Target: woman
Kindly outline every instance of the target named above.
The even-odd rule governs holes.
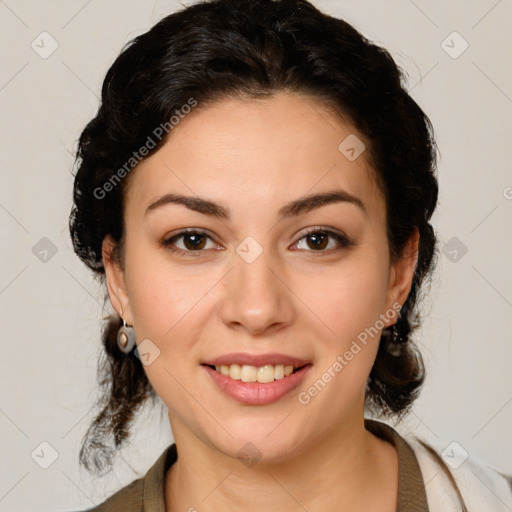
[[[323,14],[304,0],[212,0],[172,14],[132,42],[115,61],[104,80],[100,111],[81,134],[70,227],[76,253],[105,283],[116,315],[110,318],[102,336],[106,355],[101,380],[105,393],[100,412],[85,437],[80,461],[98,473],[110,467],[115,450],[125,442],[134,413],[149,398],[159,397],[166,407],[175,440],[144,477],[127,486],[94,510],[173,512],[179,510],[302,510],[429,511],[465,510],[485,502],[487,511],[512,508],[512,493],[506,475],[468,460],[455,477],[436,451],[418,439],[406,440],[385,423],[363,417],[366,411],[385,416],[405,417],[426,378],[421,356],[410,337],[418,322],[417,301],[421,286],[433,269],[437,239],[429,222],[436,205],[435,144],[429,119],[407,93],[397,66],[385,50],[371,43],[346,22]]]

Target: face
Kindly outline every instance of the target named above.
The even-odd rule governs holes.
[[[196,439],[232,458],[249,441],[269,460],[279,460],[307,449],[322,439],[332,438],[362,422],[366,381],[374,361],[382,328],[396,322],[395,312],[408,296],[416,259],[417,237],[412,237],[402,259],[390,262],[386,228],[386,204],[364,151],[357,159],[342,142],[350,136],[365,140],[355,129],[311,98],[281,92],[269,99],[247,101],[228,99],[194,110],[177,125],[161,149],[132,170],[125,199],[125,257],[123,270],[112,261],[110,239],[104,241],[103,252],[110,298],[114,307],[135,330],[138,345],[145,343],[147,377],[167,407],[175,439]],[[252,380],[255,374],[273,382],[251,383],[231,378],[205,365],[224,356],[224,362],[255,362],[242,371],[242,379]],[[279,361],[286,362],[284,356],[299,359],[294,364],[305,368],[289,376],[280,378]],[[195,198],[195,202],[177,202],[161,198],[170,195]],[[304,201],[311,195],[324,195],[315,201]],[[247,357],[238,361],[232,353],[241,353]],[[236,378],[237,370],[234,365],[228,370]],[[252,369],[274,364],[261,371]],[[249,356],[263,356],[258,360],[250,360]]]

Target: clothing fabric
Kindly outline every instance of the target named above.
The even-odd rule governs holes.
[[[375,435],[392,443],[397,451],[399,466],[398,496],[396,512],[458,512],[462,510],[457,494],[440,466],[417,439],[411,436],[402,436],[391,426],[379,421],[365,418],[365,428]],[[504,474],[481,462],[470,458],[451,471],[469,511],[504,512],[512,512],[512,476]],[[138,479],[123,488],[101,504],[84,512],[165,512],[164,489],[166,472],[177,459],[177,447],[173,443],[160,456],[144,477]],[[442,449],[434,446],[435,451],[440,454]]]

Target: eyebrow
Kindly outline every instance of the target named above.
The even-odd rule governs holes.
[[[361,199],[343,190],[334,190],[326,192],[305,196],[290,202],[281,208],[278,213],[280,217],[287,218],[300,215],[329,204],[340,203],[347,203],[355,205],[365,213],[367,212],[364,204]],[[195,196],[186,196],[179,194],[174,194],[170,193],[161,197],[149,205],[145,211],[145,215],[152,211],[169,204],[177,204],[182,205],[193,211],[206,215],[226,220],[230,220],[231,218],[229,209],[213,201],[203,198]]]

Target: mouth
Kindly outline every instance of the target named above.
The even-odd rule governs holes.
[[[224,365],[202,364],[212,383],[223,393],[236,401],[245,405],[261,406],[271,404],[287,397],[304,382],[312,367],[311,362],[301,366],[285,365],[276,364],[275,366],[270,364],[262,366],[240,365],[236,364]]]
[[[267,383],[282,379],[294,374],[310,364],[309,363],[300,366],[277,364],[267,364],[262,366],[244,365],[235,364],[227,365],[223,365],[203,364],[221,374],[234,380],[240,380],[243,382],[252,382]]]
[[[311,366],[312,361],[308,359],[302,359],[295,356],[279,353],[275,353],[253,354],[245,352],[239,352],[226,354],[202,361],[202,365],[224,376],[234,380],[240,380],[244,382],[250,382],[269,383],[275,380],[280,380],[298,372],[306,366]]]

